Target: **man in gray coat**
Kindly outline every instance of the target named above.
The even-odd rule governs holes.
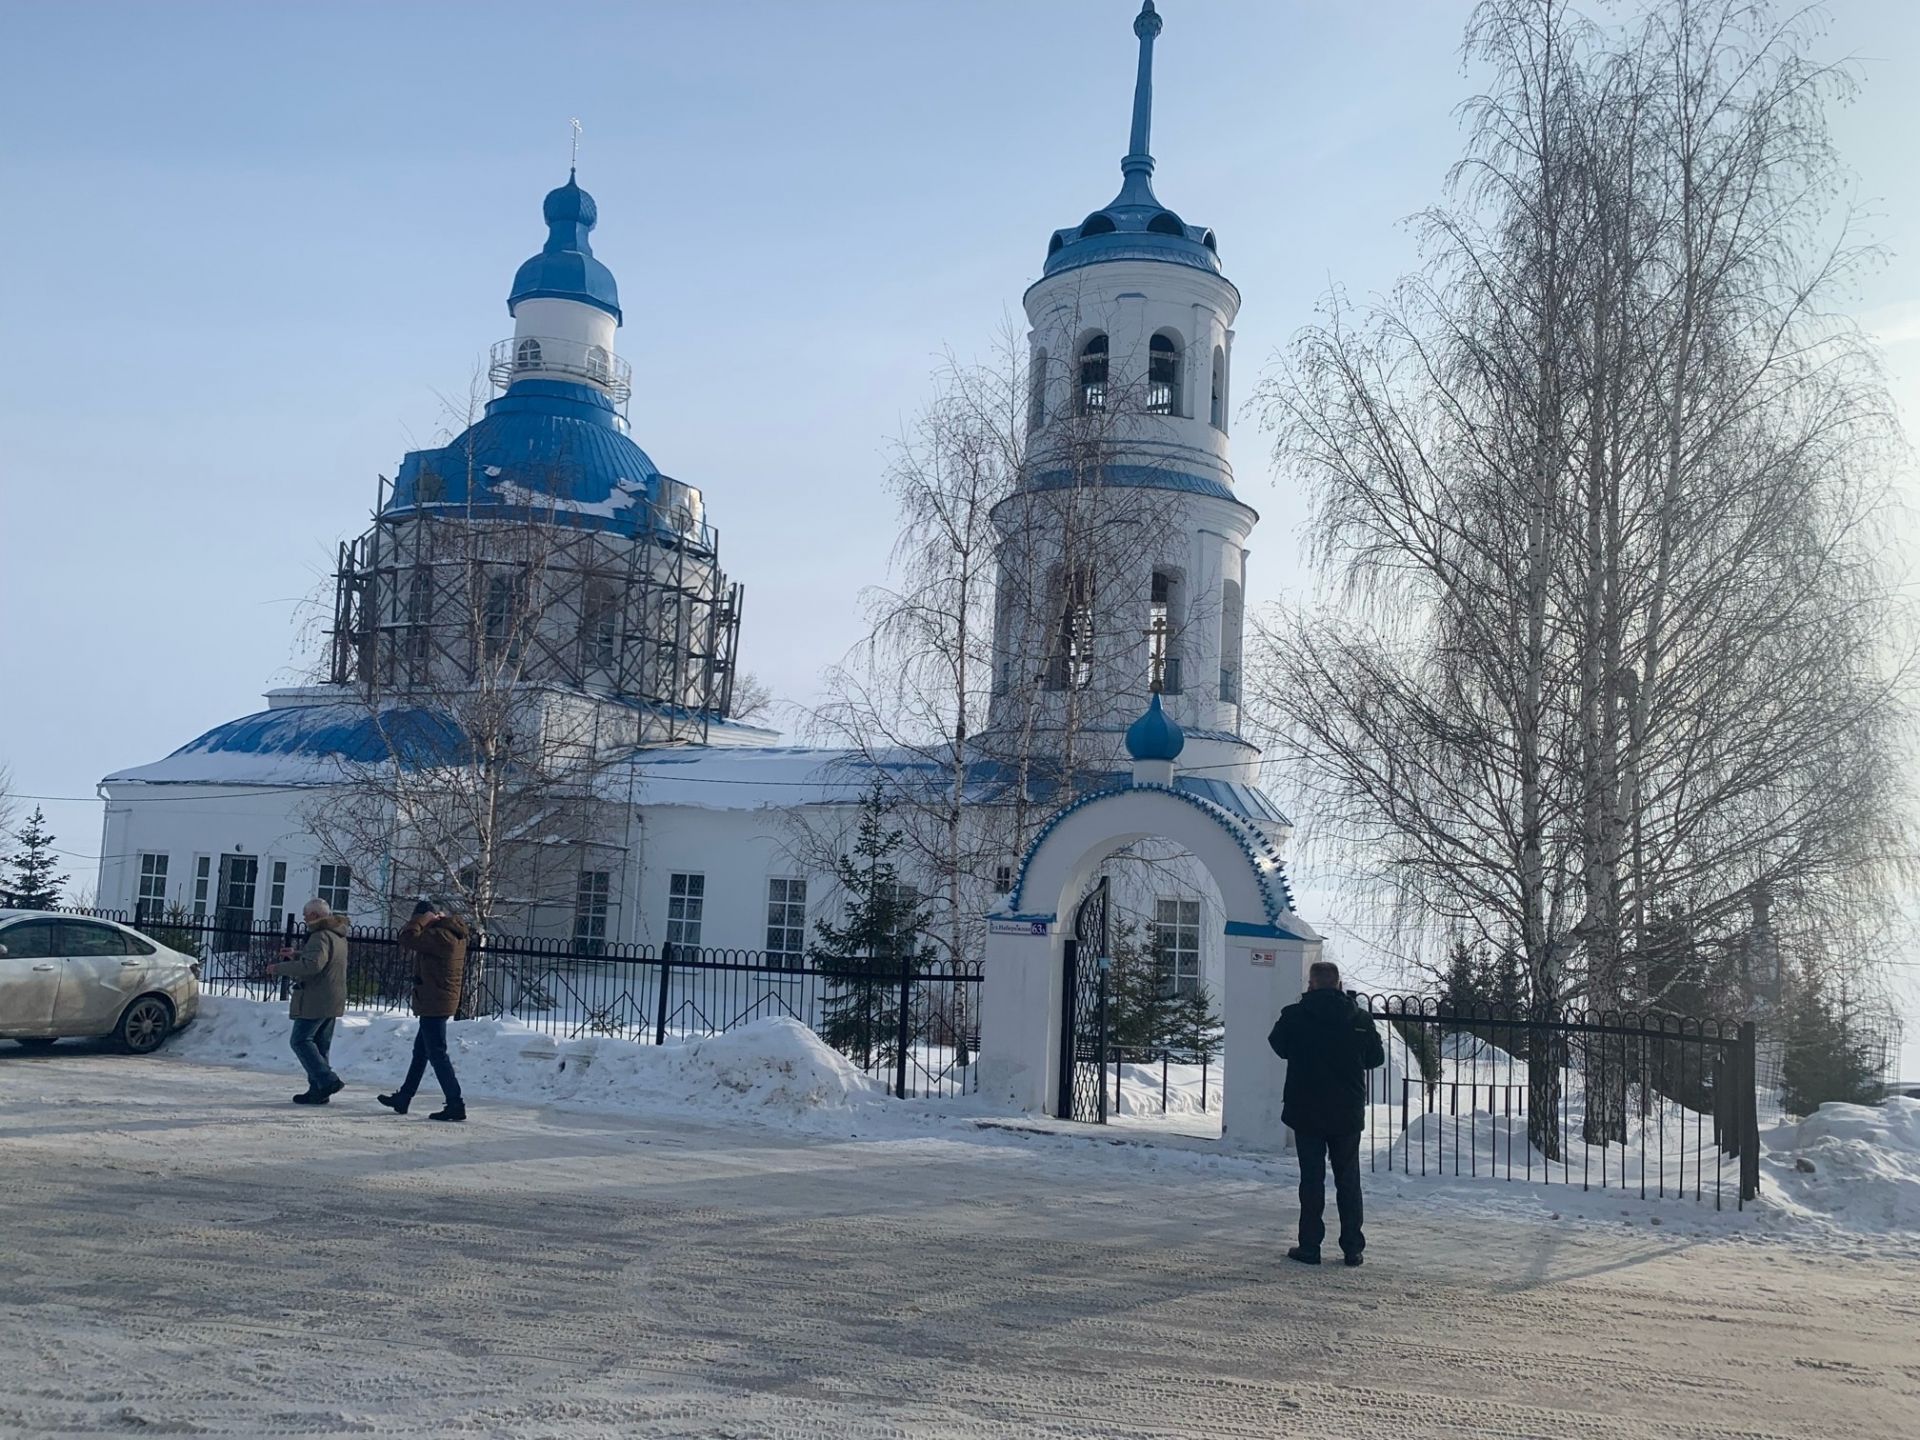
[[[309,934],[297,953],[290,947],[281,949],[279,962],[266,967],[266,975],[292,980],[290,1015],[292,1019],[291,1048],[307,1073],[309,1088],[292,1098],[296,1104],[325,1105],[345,1084],[330,1066],[330,1049],[337,1018],[345,1012],[347,990],[348,928],[345,918],[333,914],[326,903],[316,898],[307,902],[302,914]]]

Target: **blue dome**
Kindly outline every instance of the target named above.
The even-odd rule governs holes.
[[[443,447],[411,452],[404,457],[385,511],[446,507],[477,517],[539,520],[630,535],[651,531],[683,537],[702,534],[699,492],[662,475],[646,452],[629,437],[609,398],[595,387],[548,379],[521,379],[488,404],[481,420]]]
[[[1163,710],[1160,696],[1157,692],[1152,695],[1148,709],[1128,727],[1124,740],[1130,756],[1137,761],[1173,761],[1181,754],[1185,742],[1184,731]]]
[[[597,207],[591,195],[578,186],[571,172],[568,183],[548,193],[543,203],[543,213],[550,235],[541,253],[527,260],[517,271],[508,300],[510,313],[520,301],[532,298],[557,298],[592,305],[622,320],[617,285],[611,271],[592,254],[588,235],[597,223]]]
[[[1150,184],[1155,162],[1150,152],[1152,96],[1152,48],[1164,25],[1151,0],[1146,0],[1132,27],[1140,45],[1129,148],[1122,161],[1123,185],[1115,199],[1074,226],[1056,230],[1051,237],[1043,273],[1047,276],[1103,260],[1144,259],[1179,264],[1220,274],[1215,235],[1206,227],[1190,225],[1158,201]]]

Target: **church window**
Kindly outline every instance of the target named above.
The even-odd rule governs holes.
[[[667,945],[698,948],[701,944],[704,909],[704,873],[673,872],[669,878],[669,894],[665,938]]]
[[[1151,233],[1185,237],[1185,228],[1177,217],[1170,212],[1162,211],[1149,221],[1146,228]]]
[[[343,864],[321,864],[319,870],[316,897],[325,903],[337,915],[346,915],[350,912],[351,884],[351,868]]]
[[[1213,426],[1224,431],[1226,427],[1225,355],[1222,347],[1214,346],[1212,358],[1210,420]]]
[[[805,956],[807,885],[803,878],[773,877],[768,879],[766,948],[768,964],[785,968],[800,968]]]
[[[1158,679],[1162,693],[1179,694],[1183,689],[1182,666],[1177,644],[1177,631],[1181,620],[1179,602],[1180,579],[1177,573],[1157,567],[1152,574],[1150,597],[1148,634],[1149,644],[1149,683]]]
[[[1085,689],[1092,681],[1094,638],[1094,576],[1088,568],[1078,568],[1063,577],[1060,587],[1059,628],[1047,673],[1047,689]]]
[[[542,368],[542,349],[538,340],[530,338],[518,341],[515,352],[515,369],[538,370]]]
[[[611,377],[611,362],[609,353],[605,348],[598,345],[591,345],[587,351],[587,367],[590,377],[605,384]]]
[[[482,620],[485,655],[490,659],[515,651],[515,632],[519,617],[521,595],[516,577],[506,574],[494,574],[487,582]]]
[[[994,888],[996,893],[1006,894],[1011,892],[1013,885],[1013,865],[1004,863],[996,866]]]
[[[140,857],[139,885],[136,900],[136,913],[151,918],[165,915],[169,859],[168,854],[142,853]]]
[[[922,927],[924,898],[917,886],[907,882],[882,883],[877,889],[883,923],[893,956],[909,956],[918,948],[920,931]]]
[[[430,572],[423,568],[413,572],[409,580],[406,617],[410,624],[425,624],[431,619],[433,604],[433,580]]]
[[[1179,366],[1178,343],[1173,337],[1163,333],[1151,337],[1149,349],[1148,394],[1148,413],[1162,415],[1177,415],[1179,411]]]
[[[1160,896],[1156,899],[1151,941],[1163,996],[1185,996],[1194,993],[1200,985],[1200,901]]]
[[[1223,583],[1221,614],[1221,656],[1219,698],[1223,703],[1238,704],[1240,700],[1243,633],[1243,594],[1241,584],[1233,579]]]
[[[610,904],[610,871],[582,869],[578,876],[573,933],[574,948],[591,956],[604,952]]]
[[[594,581],[587,586],[581,632],[581,664],[584,669],[611,670],[615,664],[618,648],[617,602],[614,587],[602,581]]]
[[[285,914],[287,873],[288,866],[285,860],[273,860],[270,866],[269,904],[268,911],[271,921],[276,925],[281,924]]]
[[[1088,414],[1105,410],[1107,398],[1109,346],[1108,336],[1103,333],[1092,336],[1081,348],[1079,366],[1078,389],[1080,414]]]
[[[196,918],[202,918],[207,914],[211,879],[211,857],[203,855],[196,857],[196,864],[193,891],[193,913]]]
[[[1036,431],[1044,427],[1047,419],[1046,406],[1046,396],[1048,353],[1044,348],[1036,352],[1032,363],[1030,383],[1029,431]]]

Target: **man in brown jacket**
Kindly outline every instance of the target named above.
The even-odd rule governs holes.
[[[281,949],[279,962],[265,968],[268,976],[290,979],[291,1048],[308,1076],[308,1090],[293,1097],[296,1104],[325,1105],[345,1084],[330,1066],[330,1049],[337,1018],[345,1012],[347,992],[348,926],[344,917],[334,915],[326,903],[316,898],[308,902],[302,911],[308,934],[297,954],[291,947]]]
[[[419,1021],[409,1069],[401,1087],[394,1093],[377,1095],[378,1103],[405,1115],[430,1062],[444,1095],[444,1107],[428,1117],[437,1121],[460,1122],[466,1118],[464,1102],[446,1045],[446,1022],[456,1013],[461,998],[469,932],[461,921],[423,898],[395,940],[415,955],[413,1010]]]

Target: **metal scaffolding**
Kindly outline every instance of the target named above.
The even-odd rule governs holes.
[[[592,523],[564,502],[514,508],[425,503],[393,507],[390,483],[382,476],[373,524],[361,537],[339,545],[331,651],[331,681],[398,698],[495,680],[508,668],[514,683],[564,690],[636,712],[635,744],[705,743],[710,723],[728,716],[733,700],[742,591],[720,568],[717,532],[699,519],[686,487],[661,476],[657,501],[638,508],[616,530]]]

